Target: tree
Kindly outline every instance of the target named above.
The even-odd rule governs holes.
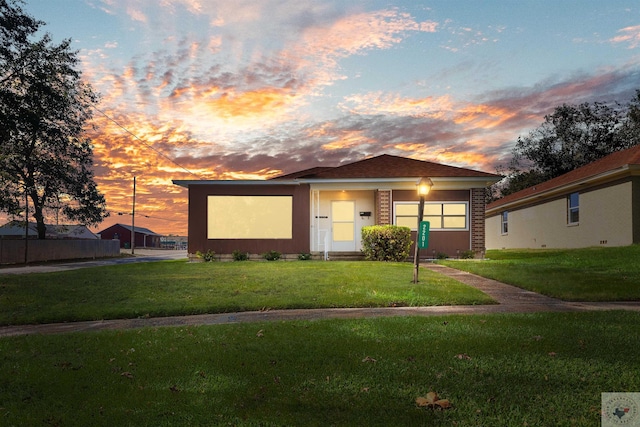
[[[92,116],[92,107],[98,100],[98,96],[81,78],[81,72],[76,69],[78,65],[77,52],[70,50],[71,41],[67,39],[56,45],[48,34],[35,41],[30,41],[44,23],[25,15],[15,0],[0,0],[0,119],[0,200],[0,210],[15,215],[32,213],[37,224],[38,238],[45,239],[45,210],[56,207],[67,219],[89,225],[100,223],[107,215],[105,197],[98,191],[93,174],[93,148],[89,139],[84,136],[85,128]],[[28,212],[27,203],[33,208]]]
[[[633,100],[625,108],[617,104],[611,106],[598,102],[576,105],[564,104],[555,108],[553,114],[545,116],[545,122],[524,137],[519,137],[513,150],[511,164],[499,171],[508,178],[495,185],[491,194],[495,201],[496,195],[504,196],[540,183],[558,176],[590,163],[617,151],[629,148],[640,143],[640,89]]]

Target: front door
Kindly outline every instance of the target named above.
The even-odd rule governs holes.
[[[331,251],[341,252],[356,251],[355,232],[355,201],[346,201],[332,201],[331,208],[332,234],[332,242]]]

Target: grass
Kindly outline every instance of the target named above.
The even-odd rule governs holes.
[[[420,306],[462,304],[486,304],[494,302],[481,292],[442,275],[423,269],[420,274],[421,284],[413,285],[412,265],[408,263],[295,261],[291,262],[257,262],[189,263],[182,261],[167,261],[82,269],[56,273],[17,275],[0,275],[0,325],[125,318],[149,317],[271,309],[344,307]]]
[[[323,426],[453,425],[462,426],[599,426],[601,391],[640,391],[640,312],[595,312],[587,313],[552,313],[308,321],[165,328],[2,338],[0,342],[0,425],[114,426],[208,426],[215,425],[262,426],[274,425]],[[444,411],[417,407],[414,399],[434,390],[453,404],[453,408]]]
[[[640,245],[611,248],[594,248],[563,250],[504,250],[487,252],[488,261],[441,261],[442,264],[507,283],[542,294],[566,300],[577,301],[640,301]]]

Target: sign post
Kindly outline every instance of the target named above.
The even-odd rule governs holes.
[[[419,226],[418,237],[418,245],[419,249],[427,249],[429,240],[430,222],[428,221],[421,221]]]

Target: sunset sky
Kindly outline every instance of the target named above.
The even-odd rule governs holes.
[[[640,2],[636,0],[496,0],[492,1],[262,0],[28,0],[23,10],[47,23],[45,28],[57,41],[70,37],[81,58],[83,75],[103,97],[93,118],[98,130],[92,131],[97,181],[112,214],[96,231],[117,222],[130,224],[133,176],[137,176],[136,224],[159,233],[187,234],[187,190],[172,184],[171,179],[262,179],[319,165],[334,166],[385,153],[493,172],[499,164],[507,164],[515,139],[542,123],[544,115],[563,103],[606,101],[628,102],[640,85]]]

